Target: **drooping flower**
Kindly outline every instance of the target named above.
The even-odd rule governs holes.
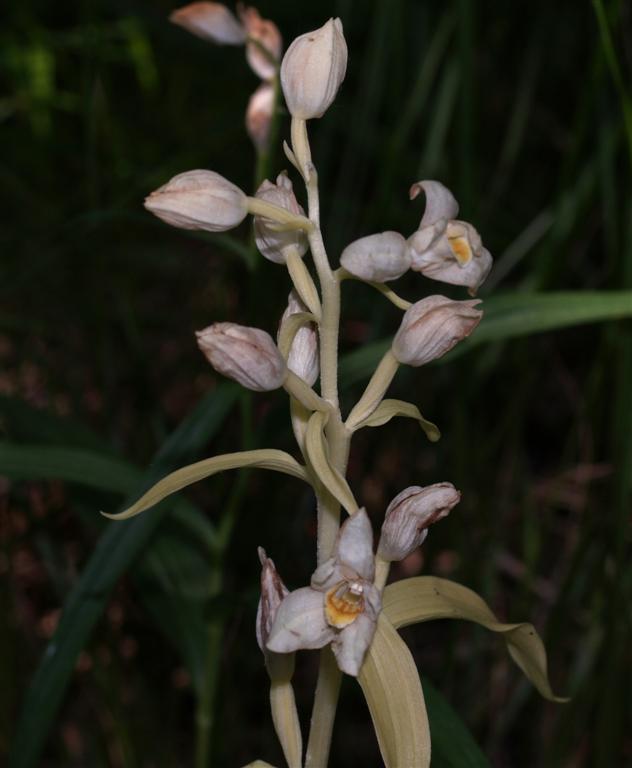
[[[418,367],[444,355],[459,342],[471,334],[482,318],[482,311],[475,308],[481,300],[455,301],[443,296],[438,295],[428,297],[417,302],[405,312],[399,329],[393,340],[392,347],[393,354],[400,363]]]
[[[243,326],[234,323],[220,322],[212,325],[196,333],[198,344],[201,350],[211,364],[217,371],[239,383],[243,386],[254,391],[269,391],[279,388],[283,383],[287,374],[287,368],[284,360],[270,335],[261,329]]]
[[[333,101],[345,76],[348,53],[340,19],[332,18],[320,28],[300,36],[294,40],[286,52],[281,65],[281,82],[288,110],[293,117],[305,120],[322,117]]]
[[[361,238],[353,242],[345,248],[340,258],[341,264],[348,272],[361,279],[381,283],[399,278],[410,268],[411,260],[406,241],[402,235],[393,231],[388,231]]]
[[[429,278],[450,284],[467,286],[471,295],[475,295],[476,291],[486,278],[492,266],[492,258],[488,250],[483,247],[479,234],[471,224],[456,219],[458,212],[458,204],[450,191],[438,181],[421,181],[411,185],[410,198],[414,200],[423,190],[426,196],[426,207],[418,229],[408,240],[412,269],[420,272]]]
[[[375,574],[371,524],[365,510],[361,509],[345,521],[340,530],[333,556],[316,569],[312,577],[310,586],[293,591],[281,602],[266,645],[269,650],[286,653],[302,649],[319,649],[330,643],[340,669],[349,675],[357,676],[374,635],[378,616],[381,609],[381,596],[373,582]]]
[[[145,208],[170,225],[181,228],[214,232],[223,231],[236,227],[247,216],[247,197],[240,189],[216,172],[205,170],[195,170],[179,174],[150,194],[145,201]]]
[[[451,483],[444,482],[425,487],[415,486],[407,488],[396,496],[389,505],[386,512],[378,547],[378,555],[387,561],[399,561],[405,558],[425,540],[430,525],[448,515],[451,510],[460,500],[460,494]]]

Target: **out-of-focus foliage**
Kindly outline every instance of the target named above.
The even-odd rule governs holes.
[[[291,448],[283,394],[241,397],[213,373],[196,350],[192,331],[218,319],[259,325],[274,333],[289,289],[276,266],[253,257],[247,225],[232,236],[204,237],[170,229],[143,212],[142,197],[180,170],[210,167],[252,192],[255,156],[243,128],[243,113],[256,82],[239,49],[212,47],[167,23],[170,2],[8,2],[0,31],[1,210],[0,349],[0,483],[0,763],[13,745],[14,766],[168,766],[193,763],[193,740],[208,737],[213,765],[243,765],[259,755],[281,764],[267,709],[266,673],[253,636],[258,580],[257,545],[264,545],[290,587],[302,585],[311,571],[315,530],[311,496],[299,482],[257,472],[203,482],[171,505],[125,524],[103,522],[99,509],[114,511],[150,481],[190,460],[243,448]],[[391,395],[413,401],[442,430],[441,442],[430,445],[413,421],[395,420],[381,431],[365,430],[355,438],[348,479],[378,525],[389,500],[406,485],[450,480],[463,491],[463,501],[397,574],[448,576],[480,592],[503,621],[532,621],[545,638],[554,688],[573,697],[565,706],[543,702],[512,666],[501,643],[468,626],[446,621],[403,632],[429,685],[427,697],[434,737],[449,744],[450,701],[494,766],[619,766],[632,761],[629,724],[632,570],[628,562],[632,456],[632,326],[632,202],[631,11],[625,2],[518,2],[400,0],[303,4],[269,0],[258,7],[291,39],[332,15],[342,16],[351,54],[348,75],[334,107],[313,128],[328,244],[335,255],[352,239],[391,228],[410,235],[421,217],[420,204],[407,199],[408,186],[419,178],[439,178],[457,194],[464,218],[475,223],[497,261],[481,297],[491,300],[488,317],[466,352],[441,366],[399,373]],[[347,403],[360,390],[364,359],[397,327],[398,311],[363,285],[345,284],[344,350]],[[346,680],[331,766],[375,765],[378,756],[359,688]],[[306,724],[316,657],[303,653],[296,673],[299,704]],[[419,275],[407,275],[396,290],[412,300],[436,289]],[[461,754],[440,751],[432,765],[482,764],[474,746]],[[288,165],[279,151],[273,171]]]

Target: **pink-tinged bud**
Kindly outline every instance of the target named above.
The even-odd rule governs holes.
[[[405,238],[400,234],[392,231],[388,231],[356,240],[345,248],[340,258],[341,264],[349,273],[363,280],[381,283],[399,278],[409,269],[411,263]]]
[[[244,44],[246,37],[244,29],[227,7],[219,3],[209,2],[193,2],[172,12],[169,18],[171,22],[182,27],[193,34],[203,39],[212,41],[217,44],[238,45]]]
[[[285,264],[289,249],[298,250],[300,256],[304,255],[307,249],[307,239],[303,230],[296,230],[278,231],[278,226],[268,218],[257,215],[254,219],[255,242],[258,249],[264,257],[278,264]],[[296,215],[304,215],[304,211],[297,201],[293,191],[292,182],[284,171],[276,177],[276,185],[267,180],[263,181],[256,193],[256,197],[285,209]]]
[[[256,391],[269,391],[279,388],[283,383],[287,374],[286,364],[272,338],[262,330],[230,323],[216,323],[196,333],[199,347],[213,367],[220,373],[236,381],[246,388]]]
[[[454,301],[442,296],[430,296],[416,303],[406,311],[392,345],[392,353],[400,363],[418,367],[444,355],[460,341],[470,335],[482,318],[482,311],[474,308],[481,300]]]
[[[399,561],[405,558],[425,540],[430,525],[448,515],[451,510],[460,500],[460,494],[451,483],[439,483],[424,488],[417,486],[409,487],[396,496],[388,506],[382,528],[378,549],[378,555],[387,561]]]
[[[279,575],[272,559],[268,558],[264,549],[259,546],[258,553],[262,567],[261,576],[261,596],[258,606],[256,622],[256,634],[259,647],[265,654],[269,653],[266,649],[266,644],[280,604],[289,592]]]
[[[299,328],[292,342],[286,366],[294,373],[305,381],[309,386],[313,386],[319,375],[319,351],[318,334],[314,324],[310,323]],[[288,305],[281,319],[281,326],[290,316],[300,313],[306,313],[308,310],[293,289],[288,298]]]
[[[172,226],[193,230],[204,230],[212,232],[224,231],[235,227],[243,221],[247,214],[247,197],[240,189],[217,173],[205,170],[194,170],[177,175],[168,182],[150,194],[145,201],[145,207],[156,216]]]
[[[246,113],[245,123],[247,132],[253,143],[259,152],[265,151],[269,145],[270,128],[273,116],[275,98],[274,97],[274,88],[270,85],[266,83],[259,86],[252,95],[249,101]]]
[[[320,28],[299,37],[292,42],[283,59],[281,67],[281,82],[288,109],[293,117],[305,120],[321,117],[333,101],[346,73],[348,52],[340,18],[331,19]]]
[[[246,58],[251,68],[258,77],[265,81],[271,80],[276,76],[281,58],[282,48],[282,37],[278,28],[273,22],[262,18],[256,8],[246,6],[240,3],[237,7],[239,16],[243,25],[248,40],[246,48]]]

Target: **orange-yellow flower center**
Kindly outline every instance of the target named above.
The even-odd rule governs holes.
[[[342,581],[327,592],[325,602],[325,612],[328,623],[335,628],[341,629],[351,624],[364,609],[363,587],[361,583]]]
[[[455,237],[450,237],[449,242],[452,252],[460,265],[465,265],[472,259],[472,252],[468,241],[465,236],[459,236]]]

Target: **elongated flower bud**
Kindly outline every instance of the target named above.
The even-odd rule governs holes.
[[[281,82],[288,109],[293,117],[305,120],[321,117],[333,101],[346,73],[348,51],[340,19],[331,19],[320,28],[299,37],[292,42],[283,59],[281,67]]]
[[[246,36],[244,29],[227,7],[219,3],[211,2],[193,2],[172,12],[169,18],[171,22],[183,28],[202,39],[209,40],[217,44],[240,45],[245,42]]]
[[[145,207],[160,219],[173,226],[186,229],[215,232],[228,230],[237,226],[247,215],[247,197],[240,189],[220,175],[212,171],[202,170],[194,170],[177,175],[168,182],[150,194],[145,201]]]
[[[300,327],[293,339],[287,361],[287,367],[311,386],[317,381],[319,373],[319,355],[318,334],[313,323]],[[281,327],[290,316],[308,311],[293,289],[288,298],[288,305],[281,319]]]
[[[393,499],[387,509],[378,548],[378,555],[387,561],[396,561],[404,559],[425,540],[430,525],[446,516],[460,500],[460,494],[451,483],[440,483],[425,487],[413,486],[404,490]]]
[[[399,278],[409,269],[411,262],[405,239],[401,234],[391,231],[368,236],[355,241],[346,247],[341,256],[341,265],[350,273],[363,280],[381,283]]]
[[[262,18],[256,8],[246,6],[240,3],[237,7],[240,19],[242,23],[248,40],[246,48],[246,60],[255,74],[265,81],[273,80],[277,72],[281,58],[282,46],[282,37],[278,28],[274,22]]]
[[[261,596],[258,606],[256,622],[256,633],[258,645],[263,652],[267,653],[266,645],[279,605],[289,592],[279,575],[272,559],[268,558],[264,549],[259,546],[258,553],[262,567],[261,576]]]
[[[406,311],[392,345],[392,351],[396,359],[401,363],[413,366],[421,366],[444,355],[460,341],[470,335],[482,318],[482,311],[474,308],[481,300],[454,301],[442,296],[430,296],[416,303]]]
[[[276,224],[264,216],[256,215],[254,219],[255,241],[257,248],[264,257],[278,264],[284,264],[286,260],[288,249],[296,249],[301,257],[307,251],[307,239],[305,233],[301,230],[295,230],[280,231]],[[286,173],[283,172],[277,176],[276,185],[267,180],[263,181],[256,193],[255,197],[283,208],[296,215],[304,215],[304,211],[297,201],[293,191],[293,185]]]
[[[246,388],[256,391],[268,391],[280,388],[287,374],[286,364],[269,334],[259,329],[224,322],[214,324],[196,334],[199,347],[213,367],[219,372],[236,381]]]

